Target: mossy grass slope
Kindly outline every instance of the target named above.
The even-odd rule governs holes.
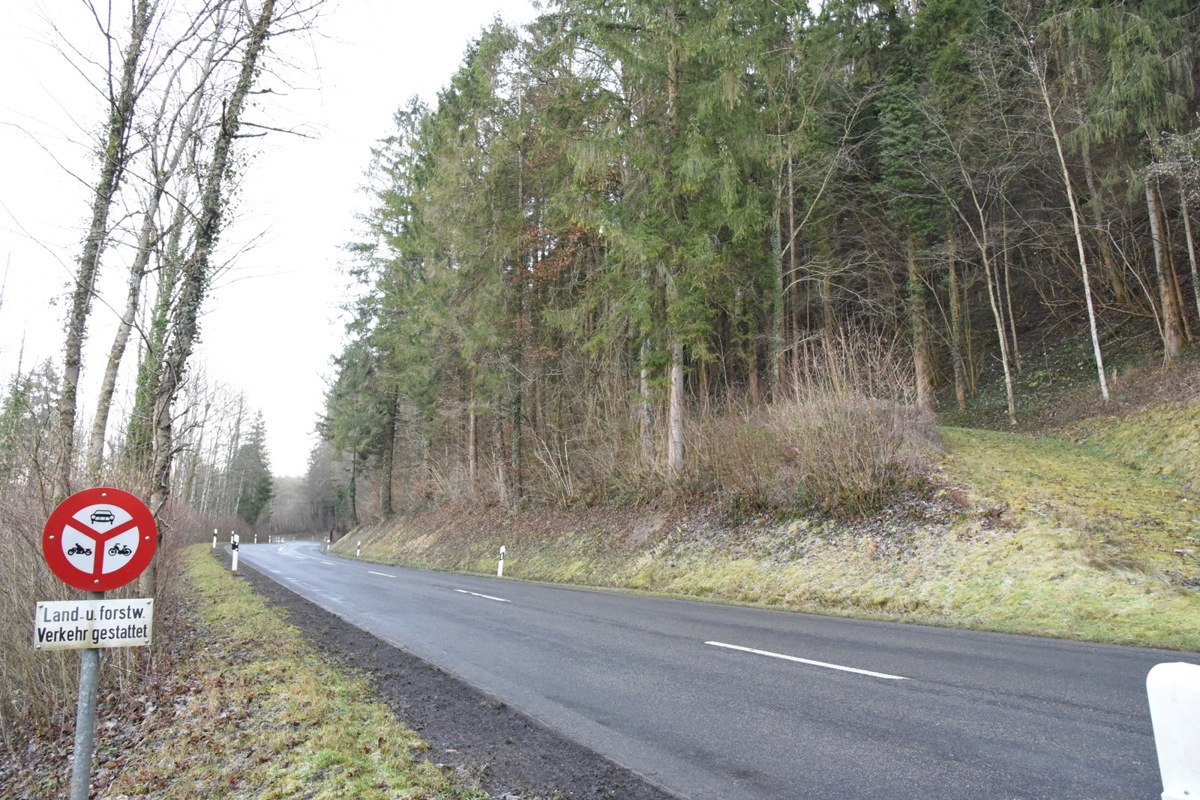
[[[334,551],[353,556],[360,541],[364,559],[494,575],[500,544],[507,546],[506,577],[622,588],[790,609],[1196,651],[1200,646],[1200,498],[1183,479],[1195,452],[1178,452],[1169,433],[1157,448],[1142,447],[1141,455],[1116,456],[1101,444],[1140,440],[1138,428],[1156,430],[1165,416],[1186,433],[1197,412],[1195,403],[1106,421],[1088,441],[1076,431],[1054,436],[960,428],[942,428],[945,452],[930,482],[939,489],[898,503],[867,519],[843,520],[814,516],[788,519],[738,518],[709,509],[602,508],[573,513],[510,514],[474,509],[402,517],[385,526],[365,529],[337,544]]]

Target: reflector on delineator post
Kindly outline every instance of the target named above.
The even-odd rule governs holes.
[[[1163,663],[1152,668],[1147,677],[1147,691],[1163,786],[1162,800],[1197,800],[1200,796],[1200,666],[1187,663]]]

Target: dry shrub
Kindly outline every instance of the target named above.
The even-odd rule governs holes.
[[[929,456],[936,440],[933,423],[910,402],[909,388],[912,384],[904,360],[882,342],[846,337],[808,349],[802,370],[791,376],[789,397],[766,407],[737,410],[705,421],[694,466],[702,474],[710,475],[726,505],[740,511],[779,511],[809,509],[836,515],[865,515],[882,507],[892,498],[923,485],[929,470]]]
[[[0,594],[0,618],[7,623],[0,627],[0,681],[6,690],[0,694],[0,747],[15,755],[32,736],[51,739],[72,735],[78,699],[80,650],[37,650],[34,646],[34,620],[36,605],[39,601],[76,600],[85,596],[55,577],[44,561],[40,544],[43,528],[51,510],[16,486],[4,486],[0,488],[0,553],[0,579],[7,590]],[[102,649],[101,668],[101,692],[126,696],[140,690],[160,666],[156,661],[177,625],[181,586],[177,550],[197,536],[183,536],[181,530],[211,530],[211,525],[196,525],[194,519],[185,524],[164,524],[163,545],[156,556],[158,589],[155,596],[153,647]],[[141,597],[137,581],[105,595],[110,598]]]
[[[78,685],[78,655],[72,651],[35,651],[34,646],[34,617],[36,602],[69,599],[79,595],[51,573],[41,554],[41,534],[50,510],[21,489],[0,487],[0,550],[5,556],[0,562],[0,578],[6,590],[0,594],[0,618],[6,621],[0,628],[0,681],[6,690],[0,694],[0,734],[7,749],[12,749],[18,730],[55,731],[73,719]]]
[[[854,395],[832,395],[782,405],[771,408],[770,423],[772,434],[781,444],[788,473],[793,474],[800,494],[797,499],[825,513],[863,515],[879,509],[894,497],[922,486],[928,473],[928,446],[932,439],[932,425],[910,406]]]

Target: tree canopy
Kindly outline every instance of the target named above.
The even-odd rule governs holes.
[[[380,144],[370,174],[373,201],[348,264],[361,283],[352,334],[329,398],[326,430],[388,497],[396,485],[415,503],[437,497],[485,497],[514,507],[531,500],[561,504],[705,481],[714,418],[794,401],[811,376],[842,357],[869,365],[883,354],[906,353],[896,381],[862,380],[858,393],[936,414],[951,394],[965,408],[984,374],[1004,376],[1010,421],[1020,419],[1024,340],[1049,327],[1074,333],[1095,359],[1098,393],[1108,394],[1102,357],[1108,329],[1149,323],[1170,359],[1183,350],[1196,327],[1200,304],[1183,302],[1195,173],[1151,166],[1182,162],[1179,143],[1197,128],[1197,9],[1176,0],[1052,0],[741,2],[558,0],[522,31],[497,23],[483,30],[433,107],[412,101],[396,115],[396,133]]]

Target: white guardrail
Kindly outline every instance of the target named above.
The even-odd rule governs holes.
[[[1200,800],[1200,666],[1186,663],[1163,663],[1152,668],[1147,677],[1147,691],[1163,786],[1162,800]]]

